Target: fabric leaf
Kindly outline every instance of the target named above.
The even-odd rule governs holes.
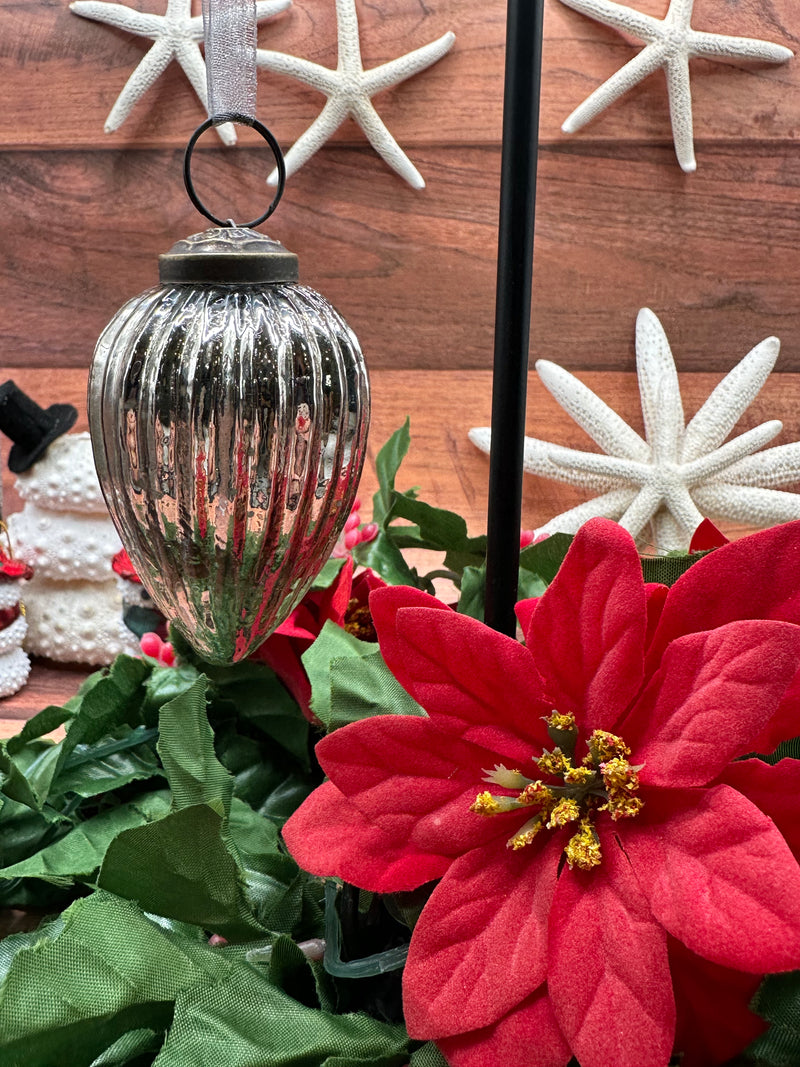
[[[329,728],[332,719],[331,702],[331,664],[345,657],[366,657],[378,650],[375,643],[361,641],[330,620],[326,620],[318,637],[303,655],[302,660],[310,681],[312,689],[311,706],[316,716]]]
[[[162,817],[169,811],[170,799],[167,790],[143,795],[132,802],[120,805],[81,822],[62,838],[35,853],[29,858],[0,870],[0,879],[31,877],[39,878],[59,884],[68,884],[75,880],[87,880],[100,868],[107,848],[117,835],[123,831]]]
[[[0,973],[0,1061],[6,1067],[47,1067],[64,1062],[65,1050],[69,1049],[69,1067],[87,1067],[127,1032],[144,1028],[160,1032],[170,1026],[174,999],[180,990],[207,978],[207,974],[159,926],[144,917],[136,905],[101,892],[76,902],[64,913],[59,922],[32,935],[14,935],[2,944],[10,962]]]
[[[208,929],[230,940],[243,940],[264,935],[265,929],[254,917],[246,899],[242,876],[223,839],[223,815],[204,803],[180,809],[153,823],[126,831],[117,836],[107,850],[98,879],[99,886],[122,897],[137,901],[144,910]]]
[[[206,677],[200,676],[190,689],[171,700],[162,707],[159,719],[159,738],[158,749],[173,795],[173,803],[176,810],[191,806],[203,804],[221,805],[227,811],[232,794],[233,780],[217,759],[214,750],[214,738],[206,714]]]
[[[408,1062],[408,1038],[402,1026],[391,1026],[363,1014],[334,1015],[310,1008],[293,999],[247,964],[235,964],[227,975],[211,987],[186,990],[177,997],[175,1022],[153,1067],[187,1067],[208,1062],[209,1034],[214,1036],[214,1067],[330,1067],[334,1065],[401,1067]]]
[[[366,656],[345,656],[330,661],[330,715],[325,724],[329,732],[351,723],[365,718],[390,714],[399,715],[424,716],[425,712],[402,687],[388,669],[380,653],[376,651]]]

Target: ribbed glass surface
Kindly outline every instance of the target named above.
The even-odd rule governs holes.
[[[137,571],[157,605],[205,659],[226,663],[246,657],[291,612],[328,556],[351,508],[364,460],[369,413],[368,378],[357,339],[336,310],[316,292],[293,284],[261,287],[181,286],[154,288],[127,303],[103,331],[96,348],[89,384],[89,415],[97,470],[110,512]]]

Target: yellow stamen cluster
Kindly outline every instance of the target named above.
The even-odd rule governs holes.
[[[545,723],[550,727],[555,730],[567,732],[568,731],[576,730],[576,721],[574,715],[571,713],[562,714],[555,710],[550,715],[544,719]]]
[[[520,794],[518,799],[522,805],[538,805],[545,806],[556,799],[549,788],[540,779],[526,785]]]
[[[546,825],[548,829],[564,826],[580,818],[581,812],[580,806],[574,798],[567,797],[558,801],[552,809]]]
[[[569,783],[584,784],[595,778],[595,771],[589,767],[570,767],[564,775],[564,780]]]
[[[515,798],[499,797],[495,797],[486,790],[477,796],[469,810],[475,813],[488,816],[510,811],[519,806]]]
[[[600,841],[592,820],[597,812],[608,812],[612,820],[635,817],[645,803],[636,794],[639,788],[639,767],[629,764],[630,749],[620,737],[603,730],[594,730],[588,740],[588,754],[579,767],[573,764],[577,733],[574,716],[554,712],[545,720],[552,739],[560,741],[568,751],[556,746],[551,753],[546,750],[534,761],[540,773],[562,778],[563,784],[551,784],[527,778],[518,769],[510,770],[499,764],[486,773],[485,781],[508,789],[519,790],[516,796],[496,796],[486,791],[479,794],[470,809],[473,813],[489,816],[534,806],[540,809],[507,842],[509,849],[518,850],[528,846],[544,828],[557,830],[578,821],[579,825],[564,849],[569,866],[588,871],[602,861]]]
[[[515,851],[519,850],[532,843],[535,837],[545,825],[545,818],[540,814],[523,825],[521,829],[507,841],[507,846]]]
[[[629,762],[617,756],[605,763],[600,763],[600,770],[608,798],[606,803],[598,810],[607,810],[613,820],[632,817],[638,814],[643,805],[643,800],[633,795],[639,788],[638,768],[631,766]]]
[[[557,776],[563,776],[572,766],[570,758],[557,747],[551,752],[545,751],[541,757],[536,761],[538,768],[542,773]]]
[[[583,759],[584,764],[593,764],[597,765],[618,758],[623,758],[630,755],[630,750],[621,738],[617,736],[602,730],[594,730],[589,739],[589,755]]]
[[[564,850],[568,864],[571,870],[576,866],[582,870],[590,870],[601,863],[602,853],[598,836],[588,816],[581,820],[579,831],[573,835]]]

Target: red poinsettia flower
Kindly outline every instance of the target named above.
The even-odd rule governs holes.
[[[314,641],[328,619],[363,640],[374,641],[376,637],[372,624],[368,601],[370,591],[383,587],[385,583],[368,568],[354,578],[354,563],[352,557],[348,557],[333,583],[328,588],[309,592],[288,618],[260,647],[251,658],[269,665],[275,672],[298,703],[305,717],[311,721],[317,721],[310,707],[311,687],[301,657]]]
[[[435,1040],[453,1067],[563,1067],[574,1054],[583,1067],[665,1067],[676,1044],[688,1053],[685,1063],[711,1067],[744,1046],[759,1029],[753,1016],[727,1017],[730,1004],[743,1008],[762,974],[800,967],[800,868],[792,852],[800,848],[800,761],[738,760],[781,711],[797,671],[800,625],[747,614],[736,581],[744,557],[750,589],[772,575],[768,543],[725,559],[733,544],[698,562],[672,590],[644,584],[633,540],[616,524],[595,519],[580,530],[557,576],[542,598],[520,604],[525,646],[413,590],[392,587],[372,595],[371,606],[383,656],[396,677],[429,714],[427,718],[384,716],[358,722],[323,738],[316,750],[329,780],[286,823],[285,838],[296,860],[315,875],[335,875],[376,893],[408,890],[440,878],[414,930],[404,977],[405,1018],[412,1037]],[[800,616],[798,593],[788,599],[789,575],[763,594],[751,614]],[[800,553],[800,528],[794,526],[789,535]]]
[[[126,550],[123,548],[116,553],[112,560],[112,570],[122,578],[137,584],[141,584],[141,580],[138,575],[134,567]]]

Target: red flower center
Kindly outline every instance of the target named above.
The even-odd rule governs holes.
[[[549,735],[557,746],[551,751],[546,750],[535,761],[538,771],[559,783],[528,778],[518,770],[510,770],[500,764],[486,774],[484,781],[518,793],[514,795],[495,795],[487,791],[480,793],[470,808],[473,813],[489,816],[533,806],[539,810],[506,842],[509,849],[518,850],[531,843],[542,829],[557,829],[577,822],[578,826],[564,849],[569,867],[588,870],[600,864],[602,857],[600,841],[593,822],[598,812],[608,812],[612,820],[635,817],[643,806],[643,800],[635,795],[639,787],[638,767],[629,762],[630,749],[619,736],[600,730],[593,731],[588,740],[588,752],[579,765],[575,763],[575,750],[578,734],[574,716],[554,711],[546,720]]]

